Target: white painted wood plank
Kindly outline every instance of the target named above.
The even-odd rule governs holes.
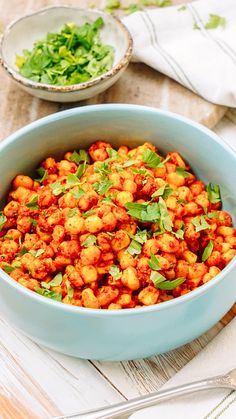
[[[54,353],[52,350],[48,352],[17,331],[0,318],[0,390],[5,396],[14,394],[16,404],[18,401],[41,417],[47,417],[63,413],[64,414],[78,410],[82,410],[111,403],[117,402],[123,399],[121,395],[103,378],[89,362]]]

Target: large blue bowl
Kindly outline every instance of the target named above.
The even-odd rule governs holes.
[[[26,289],[0,270],[0,313],[25,334],[40,344],[64,353],[83,358],[105,360],[126,360],[146,357],[178,347],[194,339],[212,327],[230,308],[236,300],[235,258],[216,278],[192,292],[177,299],[152,306],[138,309],[129,309],[113,311],[74,307],[50,300]],[[102,139],[111,142],[115,147],[121,144],[136,145],[146,141],[152,141],[162,151],[178,150],[190,164],[198,176],[205,181],[220,184],[225,209],[233,215],[235,223],[236,211],[236,156],[232,150],[222,142],[214,133],[202,126],[175,114],[147,107],[121,104],[122,105],[102,105],[82,107],[58,113],[35,122],[19,130],[0,145],[1,160],[0,171],[1,186],[0,197],[2,204],[12,179],[16,173],[29,173],[45,157],[51,155],[61,156],[64,151],[86,147],[95,140]]]

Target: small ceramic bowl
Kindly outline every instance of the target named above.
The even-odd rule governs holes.
[[[92,97],[104,91],[116,82],[127,66],[131,58],[133,42],[130,34],[124,25],[117,18],[98,10],[82,9],[65,6],[56,6],[43,9],[31,14],[25,16],[15,21],[8,26],[3,35],[0,46],[0,61],[6,71],[20,87],[29,93],[42,99],[59,102],[72,102],[81,101]],[[95,21],[100,15],[103,19],[105,24],[100,33],[102,43],[113,46],[115,53],[113,66],[110,70],[98,77],[82,83],[64,86],[47,84],[35,82],[20,75],[17,67],[15,63],[17,54],[20,56],[25,48],[31,50],[35,41],[44,38],[47,32],[58,32],[64,24],[69,22],[73,22],[80,26],[86,22],[91,23]]]

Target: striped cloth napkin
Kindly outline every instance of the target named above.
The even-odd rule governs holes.
[[[215,389],[207,391],[201,392],[164,402],[152,407],[145,409],[139,411],[130,416],[130,419],[188,419],[232,419],[236,418],[236,392],[231,390],[223,389]],[[162,387],[162,389],[201,379],[220,374],[225,373],[236,367],[236,317],[213,340],[201,352]]]
[[[134,47],[133,62],[142,62],[167,75],[194,92],[211,102],[232,107],[236,107],[236,85],[235,81],[236,67],[236,0],[199,0],[186,5],[144,10],[140,12],[136,12],[124,18],[123,22],[129,30],[134,40]]]

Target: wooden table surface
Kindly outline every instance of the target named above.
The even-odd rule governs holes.
[[[0,317],[0,419],[24,419],[47,418],[89,408],[93,408],[127,399],[156,390],[200,351],[236,314],[235,305],[226,316],[212,329],[195,341],[174,351],[145,360],[113,363],[109,362],[93,362],[72,358],[41,347],[22,335]],[[89,103],[96,103],[110,101],[139,103],[167,108],[186,115],[207,125],[212,126],[222,117],[227,109],[212,105],[163,76],[140,64],[130,66],[123,79],[128,90],[122,89],[123,83],[117,84],[102,96],[92,99]],[[0,141],[20,127],[40,117],[65,108],[64,106],[39,100],[30,96],[17,88],[2,70],[0,72]],[[46,5],[65,3],[64,1],[28,0],[23,1],[11,0],[0,0],[0,14],[3,24],[7,24],[14,18]],[[222,122],[218,124],[216,131],[236,149],[236,145],[232,143],[232,135],[236,130],[236,112],[229,110]],[[162,95],[157,94],[158,98],[151,98],[152,85],[162,87]],[[67,4],[75,4],[80,7],[85,6],[86,1],[67,1]],[[133,78],[135,73],[136,78],[130,89],[128,85],[129,77]],[[140,86],[145,86],[141,92]],[[147,85],[143,84],[146,78]],[[166,94],[167,85],[169,90]]]

